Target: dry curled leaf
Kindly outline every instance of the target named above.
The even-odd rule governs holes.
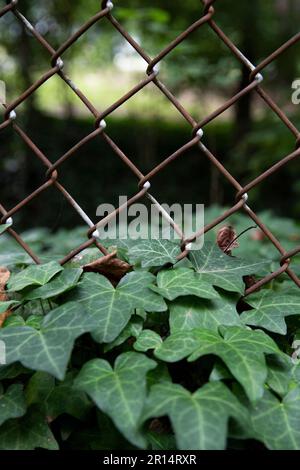
[[[229,255],[231,254],[232,249],[237,248],[239,245],[237,240],[237,236],[236,232],[233,228],[232,226],[225,226],[221,228],[220,228],[217,235],[217,243],[220,249],[225,253]]]
[[[8,269],[4,267],[0,267],[0,301],[7,301],[8,299],[5,289],[10,276],[10,273]],[[0,329],[7,317],[11,314],[11,310],[8,310],[0,314]]]
[[[6,301],[7,299],[7,295],[5,291],[5,288],[10,276],[10,273],[8,269],[4,267],[0,267],[0,301]]]
[[[132,266],[126,262],[121,260],[116,257],[116,251],[108,254],[94,261],[83,266],[83,270],[86,272],[96,272],[101,274],[107,277],[114,285],[118,283],[123,276],[128,272],[132,270]]]

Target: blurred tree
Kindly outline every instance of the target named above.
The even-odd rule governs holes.
[[[293,35],[297,32],[300,16],[300,9],[298,0],[255,0],[250,1],[222,0],[215,3],[215,19],[229,37],[252,62],[257,64]],[[168,63],[169,79],[173,86],[178,90],[193,86],[223,89],[225,93],[231,95],[245,87],[249,82],[249,70],[236,61],[229,50],[217,39],[213,38],[213,33],[204,25],[200,30],[195,32],[170,55],[170,60],[164,59]],[[126,7],[121,6],[116,11],[118,16],[127,22],[127,26],[140,38],[142,43],[150,50],[158,52],[164,45],[202,15],[203,6],[200,0],[187,0],[183,2],[175,2],[171,0],[160,0],[144,1],[142,8],[140,0],[127,0]],[[250,93],[236,104],[236,133],[241,136],[250,128],[253,117],[252,101],[253,93]],[[275,78],[278,74],[278,70],[284,61],[285,77],[291,82],[296,73],[299,62],[297,54],[297,47],[292,47],[285,56],[279,59],[270,66],[271,76]],[[272,82],[275,89],[277,82]]]
[[[247,85],[249,80],[249,73],[211,30],[205,25],[192,34],[163,60],[161,66],[161,77],[176,94],[191,90],[197,107],[202,112],[202,96],[212,97],[217,96],[217,102],[223,101]],[[216,0],[214,19],[227,35],[256,65],[297,32],[300,16],[299,0]],[[201,0],[186,0],[182,2],[171,0],[113,0],[115,4],[114,14],[153,58],[173,39],[191,24],[202,16],[203,6]],[[33,83],[42,73],[49,69],[49,55],[16,18],[10,13],[0,19],[0,77],[7,82],[8,101],[10,102]],[[43,2],[36,0],[19,0],[18,7],[54,48],[58,47],[75,31],[101,8],[101,0],[50,0]],[[104,18],[92,27],[63,56],[66,65],[65,70],[72,77],[75,70],[79,76],[116,67],[116,59],[124,44],[124,40]],[[233,133],[231,123],[220,122],[224,130],[211,146],[229,161],[230,155],[234,155],[229,163],[236,170],[242,171],[244,160],[237,155],[249,154],[244,146],[242,153],[232,152],[233,146],[247,141],[243,137],[245,132],[252,127],[254,114],[253,97],[256,93],[250,93],[236,104]],[[280,95],[285,88],[289,92],[291,83],[300,71],[297,44],[288,50],[264,71],[266,82],[264,86]],[[19,197],[27,194],[41,183],[32,165],[32,155],[16,144],[13,148],[12,139],[7,139],[0,162],[1,170],[9,160],[9,168],[18,168],[23,182],[18,184]],[[60,155],[66,148],[54,138],[49,143],[48,134],[39,130],[41,108],[35,94],[19,108],[27,113],[19,113],[18,119],[23,119],[30,135],[37,128],[35,139],[43,144],[40,148],[51,146],[49,154]],[[59,118],[63,116],[71,119],[75,104],[64,84],[54,77],[59,84],[50,99],[60,132],[68,122]],[[260,148],[270,140],[275,141],[273,127],[268,135],[265,131],[259,143]],[[259,162],[263,166],[271,152],[264,150],[259,155]],[[155,158],[156,147],[149,138],[149,144],[154,146],[148,153]],[[140,135],[141,154],[145,155],[143,135]],[[67,146],[72,140],[72,129],[69,143],[67,133],[62,131]],[[211,189],[211,194],[218,194],[217,183]],[[137,111],[138,119],[142,116],[144,109]],[[118,68],[118,79],[122,81],[121,72]],[[5,172],[0,172],[0,183]],[[97,90],[98,84],[96,80],[93,85]],[[4,0],[0,0],[0,6],[4,4]],[[13,191],[9,188],[9,197]]]
[[[233,0],[217,0],[215,4],[215,19],[225,32],[255,64],[268,55],[283,42],[296,32],[300,17],[299,0],[257,0],[237,2]],[[206,25],[195,32],[166,58],[162,64],[162,71],[175,92],[190,88],[199,89],[204,86],[231,96],[233,92],[238,91],[249,82],[248,73]],[[126,0],[121,2],[115,0],[115,15],[143,45],[152,57],[156,55],[163,47],[202,15],[203,7],[201,0],[185,0],[185,2],[175,2],[171,0]],[[55,48],[63,42],[100,8],[100,0],[52,0],[45,2],[22,0],[18,6],[20,10],[36,27]],[[35,75],[49,65],[49,57],[43,49],[10,14],[1,19],[0,38],[0,55],[8,60],[1,60],[0,73],[5,77],[9,60],[14,63],[17,58],[17,73],[9,74],[13,84],[18,81],[22,90],[31,84]],[[113,58],[124,39],[103,19],[95,25],[66,52],[67,62],[70,69],[75,64],[85,63],[85,68],[101,68],[102,62]],[[282,67],[281,76],[291,80],[300,64],[297,58],[297,47],[292,47],[284,57],[271,65],[272,76],[276,78],[278,68]],[[248,129],[252,118],[250,94],[238,103],[236,111],[236,121],[238,130]],[[62,96],[70,107],[67,93]],[[35,106],[33,99],[29,106]]]

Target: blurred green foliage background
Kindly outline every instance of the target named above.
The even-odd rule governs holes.
[[[249,74],[206,24],[190,36],[162,61],[160,78],[198,121],[248,84]],[[295,149],[295,138],[278,118],[255,93],[250,93],[230,110],[205,127],[204,143],[243,185]],[[66,72],[99,110],[103,110],[145,77],[146,64],[106,19],[102,19],[77,41],[63,56]],[[144,173],[148,171],[190,139],[191,129],[178,112],[151,83],[137,95],[106,119],[108,134]],[[93,130],[93,120],[83,105],[58,76],[54,76],[17,109],[17,121],[42,151],[54,162],[78,141]],[[247,57],[257,64],[298,31],[300,16],[299,0],[217,0],[215,4],[215,20]],[[59,180],[94,220],[98,204],[104,202],[117,204],[119,195],[133,195],[137,189],[137,179],[102,139],[97,137],[59,168]],[[114,15],[153,58],[174,38],[202,15],[203,6],[200,0],[115,0]],[[234,202],[235,191],[195,148],[181,157],[152,180],[152,194],[162,202],[198,203],[226,205]],[[47,52],[10,12],[0,19],[0,79],[6,83],[7,103],[11,102],[49,68],[50,58]],[[9,126],[0,135],[0,201],[8,210],[45,181],[45,169]],[[50,0],[46,2],[35,0],[19,0],[18,8],[55,49],[100,9],[100,0]],[[294,161],[249,193],[251,205],[254,210],[271,210],[277,214],[297,218],[300,207],[299,161]],[[263,85],[296,126],[300,124],[299,107],[291,103],[292,82],[300,76],[299,44],[296,44],[265,69]],[[54,230],[60,226],[72,227],[82,222],[55,189],[49,189],[14,216],[15,223],[22,229],[42,225]]]

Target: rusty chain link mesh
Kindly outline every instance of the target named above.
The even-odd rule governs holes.
[[[300,40],[300,33],[296,34],[272,53],[257,66],[253,65],[220,28],[214,20],[217,0],[202,0],[203,6],[199,5],[200,18],[179,35],[155,57],[151,58],[124,28],[112,14],[113,3],[108,0],[103,1],[99,12],[91,18],[74,34],[56,50],[52,47],[31,23],[18,9],[18,0],[11,0],[0,12],[0,18],[7,14],[13,14],[45,49],[49,54],[51,68],[14,101],[4,105],[4,120],[0,127],[0,131],[10,125],[46,168],[46,182],[11,209],[7,211],[0,203],[1,223],[11,223],[7,231],[22,247],[37,264],[41,261],[13,228],[12,216],[52,185],[58,190],[88,225],[87,240],[75,248],[59,262],[63,264],[88,247],[95,245],[102,253],[107,254],[106,250],[97,237],[97,228],[106,224],[108,219],[126,208],[136,201],[147,195],[164,217],[163,208],[149,192],[151,179],[165,167],[192,147],[197,147],[229,182],[236,191],[236,198],[233,206],[189,238],[185,238],[173,220],[168,219],[173,228],[182,235],[182,252],[179,259],[188,255],[191,243],[198,237],[207,232],[236,212],[244,211],[255,223],[279,252],[278,269],[257,282],[245,291],[245,296],[285,272],[300,288],[300,280],[290,267],[292,258],[300,252],[300,245],[287,252],[280,242],[247,204],[248,192],[300,155],[300,132],[280,108],[262,87],[262,70],[290,47]],[[197,28],[210,28],[245,67],[249,68],[249,84],[215,111],[197,123],[159,78],[159,63]],[[280,119],[295,137],[297,148],[243,187],[220,161],[202,142],[203,127],[226,111],[245,95],[255,91]],[[148,65],[145,71],[145,78],[122,97],[102,112],[98,111],[88,99],[64,72],[63,53],[69,48],[93,25],[99,21],[108,21],[115,30],[129,43]],[[145,175],[134,164],[107,134],[105,118],[149,84],[153,83],[168,99],[191,126],[192,132],[190,141],[180,148]],[[114,152],[137,177],[137,192],[113,213],[94,224],[68,192],[60,183],[58,171],[63,163],[70,158],[84,145],[99,136],[104,139]],[[79,98],[95,119],[95,129],[72,147],[53,164],[49,160],[17,123],[16,108],[49,79],[56,73]]]

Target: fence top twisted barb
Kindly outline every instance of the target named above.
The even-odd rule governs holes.
[[[64,264],[88,247],[95,245],[102,253],[107,254],[107,250],[100,241],[98,229],[106,224],[110,218],[115,216],[135,202],[147,196],[176,231],[180,234],[182,251],[178,259],[188,256],[192,243],[200,236],[206,233],[235,213],[242,210],[253,220],[279,252],[279,267],[273,272],[258,281],[244,292],[246,296],[278,276],[285,272],[300,288],[300,280],[290,266],[293,257],[300,253],[300,246],[287,251],[271,231],[248,205],[248,192],[300,155],[300,132],[269,94],[262,86],[263,79],[262,70],[300,40],[300,32],[281,45],[259,64],[255,65],[251,62],[218,25],[214,18],[218,2],[214,0],[200,0],[199,5],[199,18],[175,38],[153,58],[134,39],[113,14],[114,4],[109,0],[103,0],[99,11],[87,21],[61,45],[56,50],[50,44],[22,13],[18,8],[19,4],[18,0],[8,0],[6,5],[0,11],[0,18],[10,13],[40,44],[50,56],[50,68],[35,82],[11,103],[4,104],[4,120],[0,125],[0,131],[10,126],[19,137],[46,168],[46,181],[14,207],[8,210],[0,203],[1,223],[8,223],[7,232],[11,235],[36,263],[41,262],[37,256],[14,229],[12,216],[50,187],[55,187],[89,227],[86,240],[65,256],[59,263]],[[243,187],[232,174],[203,142],[204,127],[228,110],[247,94],[254,91],[278,117],[296,139],[296,149],[266,170]],[[203,27],[209,27],[217,37],[249,72],[249,84],[229,99],[222,105],[199,122],[195,120],[159,77],[159,65],[178,45],[184,41],[195,31]],[[65,72],[65,65],[62,57],[67,50],[96,23],[107,19],[114,30],[125,39],[145,62],[145,77],[128,92],[102,112],[98,110]],[[236,192],[235,202],[231,207],[213,221],[187,238],[158,201],[150,192],[151,180],[167,166],[186,153],[191,148],[197,148],[232,186]],[[157,88],[169,101],[191,127],[191,139],[156,166],[145,175],[121,149],[109,135],[105,119],[150,83],[154,84]],[[59,181],[61,168],[64,162],[70,159],[82,147],[92,140],[99,137],[103,139],[114,153],[137,178],[137,192],[122,205],[109,215],[94,223],[67,190]],[[58,75],[86,107],[95,120],[95,128],[54,162],[50,161],[18,123],[17,108],[54,75]]]

